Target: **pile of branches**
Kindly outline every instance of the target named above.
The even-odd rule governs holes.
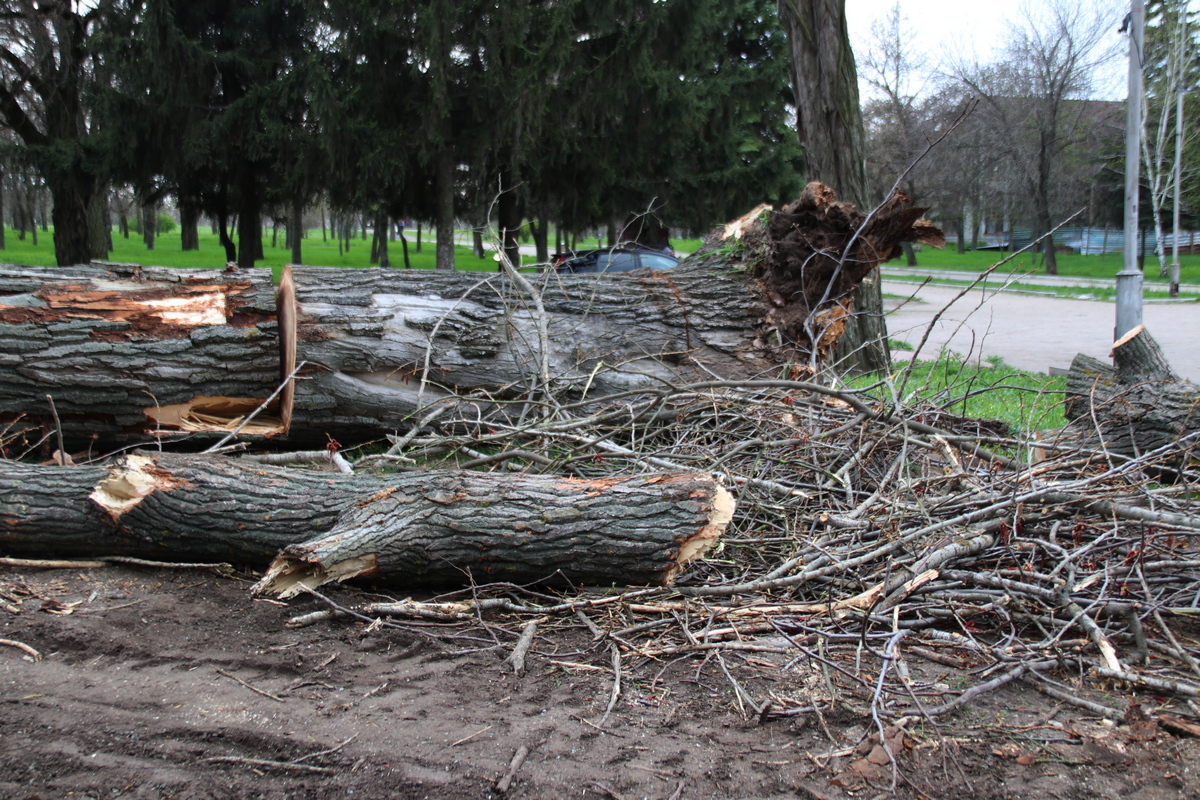
[[[471,469],[571,474],[591,478],[673,468],[716,474],[737,496],[737,512],[716,555],[694,565],[671,587],[552,592],[543,586],[488,585],[430,598],[350,607],[313,592],[335,607],[294,619],[296,626],[347,613],[445,640],[454,648],[498,650],[523,670],[527,651],[554,651],[556,631],[584,625],[594,636],[593,659],[612,674],[612,709],[630,672],[658,677],[672,659],[715,659],[732,687],[734,701],[746,717],[796,716],[849,700],[878,722],[939,717],[1016,679],[1031,682],[1056,697],[1113,718],[1121,712],[1079,697],[1079,686],[1112,681],[1190,701],[1200,694],[1200,642],[1191,620],[1200,610],[1200,515],[1194,507],[1193,436],[1135,458],[1010,435],[1003,426],[964,419],[933,405],[901,405],[891,384],[853,391],[786,379],[670,386],[579,403],[547,402],[526,406],[528,417],[513,424],[451,416],[460,406],[434,406],[384,453],[357,459],[353,469],[426,469],[432,463]],[[807,690],[788,694],[754,682],[768,657],[787,670],[822,676]],[[922,680],[918,662],[958,669],[955,689],[937,679]]]

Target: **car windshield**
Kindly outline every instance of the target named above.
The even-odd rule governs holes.
[[[640,255],[642,266],[657,270],[670,269],[674,267],[679,263],[677,259],[666,255],[644,253]]]
[[[605,252],[599,254],[596,263],[596,270],[600,272],[626,272],[635,269],[638,265],[636,256],[632,253],[624,252]]]

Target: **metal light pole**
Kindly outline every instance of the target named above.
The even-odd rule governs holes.
[[[1180,203],[1182,126],[1185,90],[1183,80],[1184,76],[1180,73],[1177,77],[1176,93],[1177,97],[1175,143],[1173,233],[1173,246],[1172,261],[1169,272],[1169,297],[1178,298],[1180,277],[1179,247],[1180,233]],[[1187,38],[1186,15],[1181,21],[1180,37],[1181,47],[1186,48]],[[1181,56],[1187,50],[1181,49]]]
[[[1130,16],[1127,21],[1130,38],[1127,112],[1124,217],[1124,242],[1123,267],[1116,275],[1116,324],[1114,340],[1118,340],[1131,330],[1142,324],[1143,275],[1137,268],[1137,252],[1140,164],[1140,149],[1142,98],[1142,65],[1143,59],[1145,8],[1144,0],[1132,0]]]

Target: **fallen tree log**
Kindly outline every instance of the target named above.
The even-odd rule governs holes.
[[[903,240],[940,244],[939,232],[899,193],[869,217],[836,200],[829,188],[814,182],[797,201],[776,213],[763,208],[714,235],[703,250],[667,273],[567,277],[550,271],[530,278],[538,303],[518,284],[491,273],[295,267],[284,276],[276,302],[259,270],[171,276],[170,270],[138,270],[106,264],[62,279],[44,271],[25,279],[22,268],[0,268],[0,322],[15,348],[0,348],[0,423],[19,417],[48,432],[46,393],[60,405],[60,427],[76,449],[90,437],[131,441],[177,433],[228,433],[298,369],[279,400],[242,435],[285,436],[297,441],[359,441],[408,426],[414,413],[436,401],[471,407],[477,419],[503,413],[512,405],[554,396],[572,400],[701,379],[753,377],[792,363],[811,373],[824,368],[845,324],[854,288],[874,266],[898,253]],[[202,289],[209,301],[210,316],[175,317],[166,312]],[[99,293],[117,318],[98,318],[93,309]],[[5,395],[9,375],[21,391]]]
[[[436,471],[374,478],[275,467],[216,456],[139,453],[126,456],[111,468],[34,466],[0,459],[0,551],[9,556],[49,558],[126,555],[175,561],[230,561],[262,567],[280,551],[260,590],[284,592],[358,576],[372,576],[413,586],[502,581],[525,582],[544,580],[594,584],[668,584],[686,564],[710,549],[733,515],[732,496],[706,475],[672,473],[588,480],[548,476]]]
[[[129,431],[150,435],[157,425],[155,410],[188,402],[198,407],[198,414],[233,415],[253,410],[264,396],[264,387],[278,385],[280,367],[274,289],[270,270],[184,270],[116,264],[61,268],[0,266],[0,424],[17,422],[44,431],[56,430],[47,395],[52,396],[63,432],[78,448],[95,438],[114,440]],[[170,430],[188,429],[167,423]]]
[[[1064,433],[1066,440],[1085,446],[1100,448],[1112,453],[1132,457],[1174,444],[1186,436],[1200,431],[1200,386],[1181,378],[1170,366],[1160,347],[1143,325],[1139,325],[1115,343],[1112,350],[1113,366],[1081,353],[1074,358],[1067,378],[1065,415],[1070,423]]]

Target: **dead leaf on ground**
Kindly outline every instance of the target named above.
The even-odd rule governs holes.
[[[1130,730],[1130,739],[1136,741],[1149,741],[1157,735],[1158,729],[1158,723],[1146,714],[1139,702],[1131,701],[1122,718]]]

